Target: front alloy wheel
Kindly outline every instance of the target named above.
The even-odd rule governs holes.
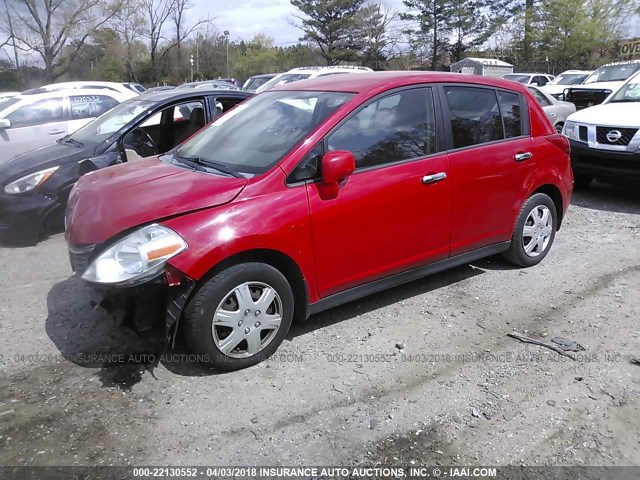
[[[272,355],[284,339],[289,329],[293,318],[294,302],[292,289],[284,275],[278,270],[270,265],[252,262],[232,266],[216,274],[202,285],[190,301],[183,315],[183,325],[185,338],[190,348],[205,361],[224,371],[238,370],[258,363]]]
[[[230,291],[219,305],[214,315],[212,326],[212,337],[217,348],[224,354],[233,358],[245,358],[259,353],[274,339],[282,323],[282,317],[283,307],[281,298],[273,287],[261,282],[246,282]]]

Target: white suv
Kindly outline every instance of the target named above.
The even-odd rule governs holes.
[[[586,188],[594,178],[606,179],[616,177],[640,181],[640,71],[638,71],[602,104],[581,110],[569,116],[562,132],[570,139],[572,164],[574,170],[576,187]]]
[[[356,66],[313,66],[311,67],[304,67],[296,68],[284,73],[279,74],[256,89],[256,94],[277,86],[301,80],[330,75],[372,72],[372,68]]]
[[[36,94],[24,94],[0,100],[0,160],[6,160],[33,149],[55,143],[56,140],[76,131],[94,118],[104,113],[125,100],[138,95],[132,92],[120,92],[104,89],[76,89]]]
[[[620,88],[628,78],[632,76],[635,72],[640,71],[640,59],[638,60],[629,60],[607,64],[600,67],[593,72],[590,76],[586,78],[582,84],[565,90],[565,100],[574,103],[578,110],[600,104],[614,92]]]

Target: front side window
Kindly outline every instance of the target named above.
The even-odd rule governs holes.
[[[70,96],[71,108],[71,118],[75,120],[77,119],[94,118],[100,116],[120,103],[110,96],[102,95],[75,95]]]
[[[241,173],[258,174],[266,172],[304,139],[331,114],[351,99],[355,94],[340,92],[287,91],[274,91],[255,96],[219,118],[179,148],[176,153],[180,157],[197,159],[203,163],[217,163]]]
[[[503,139],[503,128],[495,90],[490,89],[471,87],[454,87],[444,87],[445,94],[450,111],[454,148],[461,148]]]
[[[31,104],[21,107],[9,114],[6,118],[10,120],[12,128],[24,127],[64,121],[64,105],[62,96],[38,101]]]
[[[417,88],[389,95],[370,103],[349,119],[330,135],[327,142],[328,150],[347,150],[352,152],[356,159],[356,168],[370,167],[398,161],[427,156],[436,152],[436,138],[434,105],[430,88]]]

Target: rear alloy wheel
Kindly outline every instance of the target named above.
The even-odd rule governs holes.
[[[293,316],[293,296],[291,288],[286,279],[278,270],[268,265],[259,263],[247,263],[231,267],[219,273],[203,285],[194,296],[185,311],[184,322],[186,340],[192,350],[220,370],[233,371],[256,364],[272,355],[284,339],[289,329]]]
[[[507,260],[517,265],[526,267],[535,265],[541,262],[547,254],[555,238],[557,219],[557,213],[555,205],[550,197],[540,192],[531,196],[522,207],[515,226],[510,248],[504,255]]]

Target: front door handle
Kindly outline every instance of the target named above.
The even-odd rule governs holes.
[[[533,154],[530,152],[524,152],[522,153],[517,153],[514,157],[515,161],[520,162],[527,160],[533,157]]]
[[[49,135],[56,135],[63,134],[66,132],[63,130],[51,130],[50,132],[49,130]]]
[[[441,173],[437,173],[428,175],[422,177],[422,183],[425,184],[430,184],[438,182],[443,180],[447,178],[447,176],[445,172],[439,172]]]

